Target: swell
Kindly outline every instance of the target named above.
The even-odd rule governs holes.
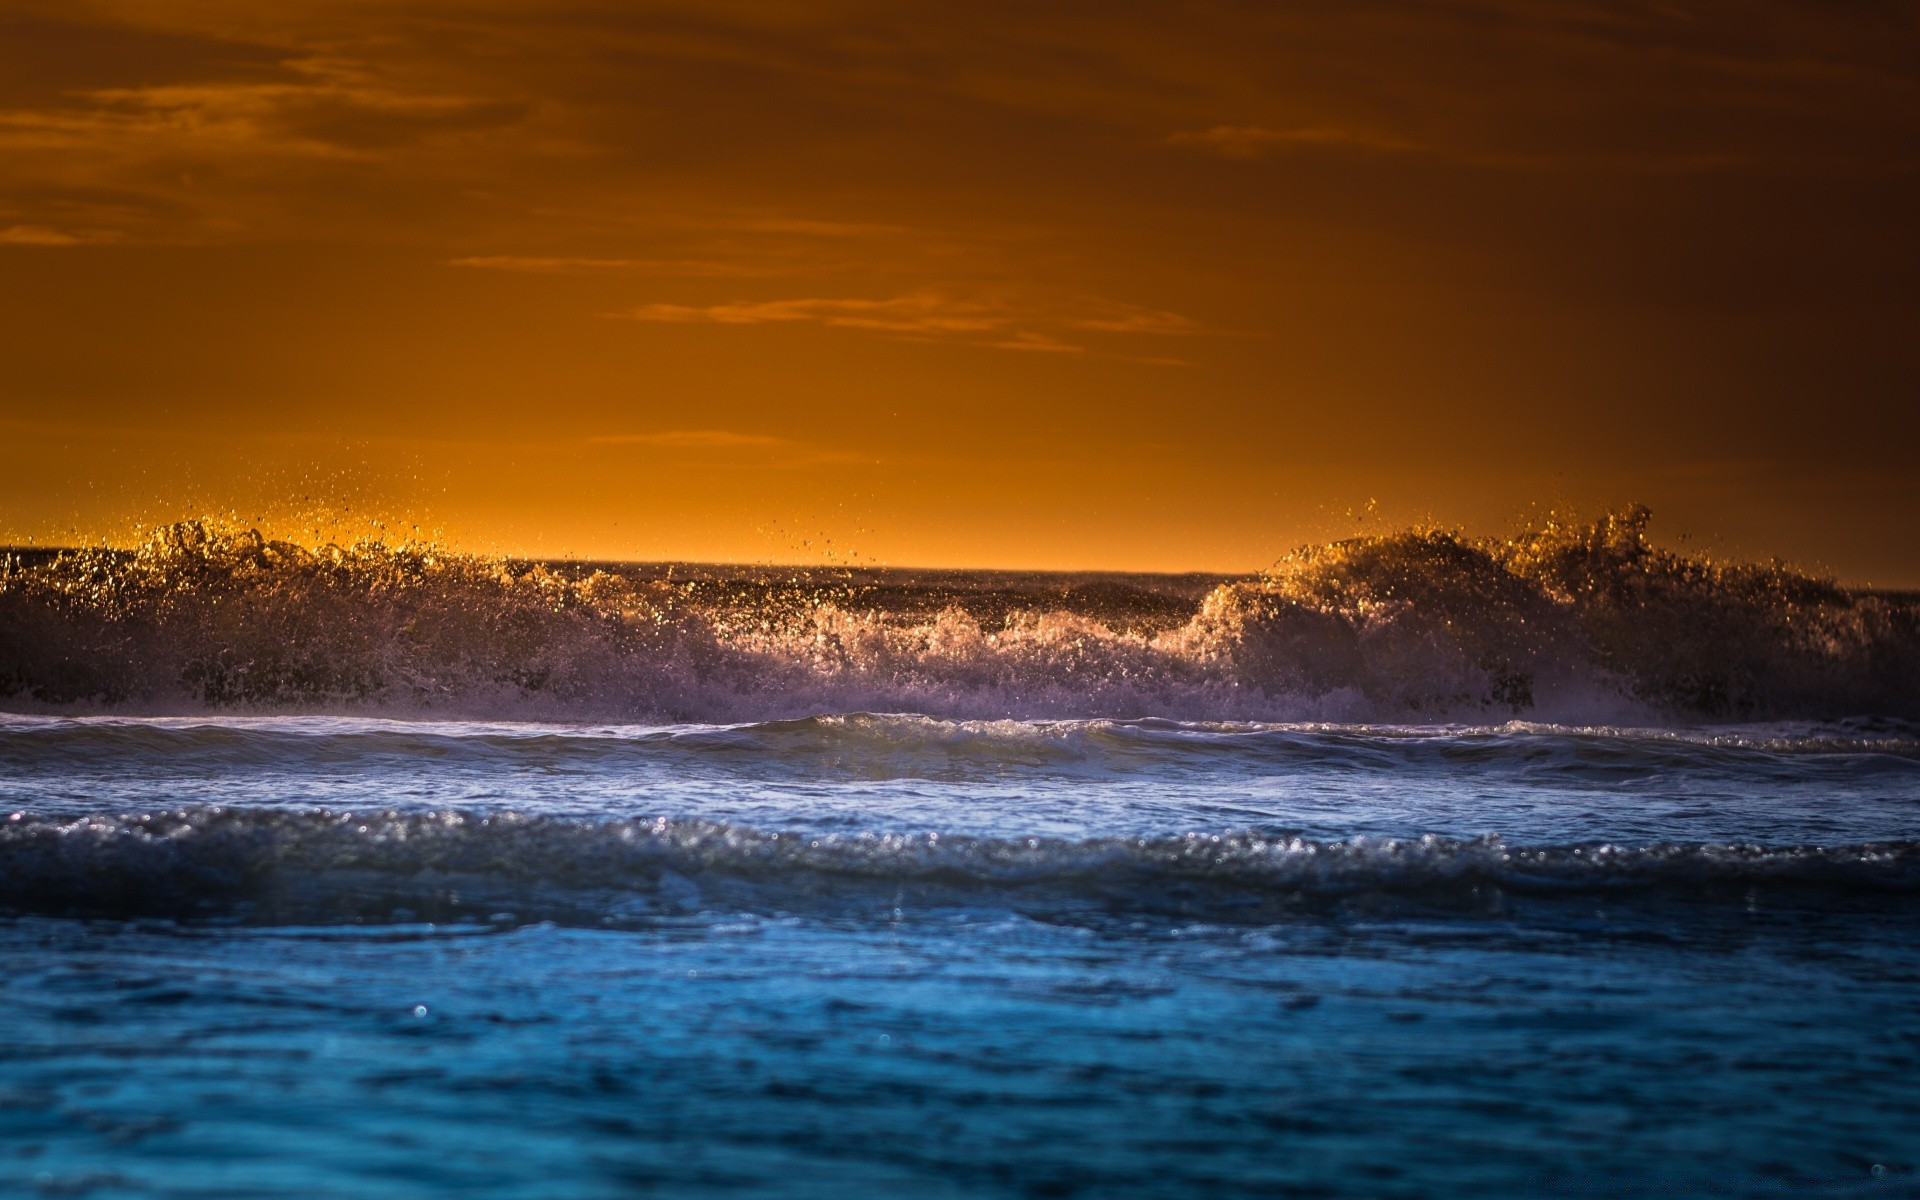
[[[1589,779],[1614,782],[1631,775],[1680,771],[1693,781],[1728,780],[1770,787],[1785,781],[1847,781],[1920,775],[1920,726],[1889,720],[1658,729],[1560,726],[1515,722],[1491,726],[1388,726],[1183,722],[1154,718],[1130,720],[955,721],[910,714],[855,713],[743,724],[583,726],[320,717],[175,718],[0,716],[0,766],[17,781],[40,775],[206,773],[368,771],[589,772],[630,777],[656,769],[677,777],[968,780],[1016,775],[1024,779],[1246,777],[1287,773],[1381,774],[1411,783],[1432,775],[1500,778],[1513,782]]]
[[[1498,542],[1425,529],[1302,550],[1257,579],[1226,581],[1194,599],[1160,581],[988,591],[962,581],[744,578],[678,581],[624,569],[585,571],[461,555],[423,544],[302,547],[193,522],[160,530],[135,549],[72,552],[0,570],[0,695],[16,708],[303,711],[379,710],[539,718],[738,721],[877,709],[969,718],[1110,716],[1229,720],[1435,721],[1525,715],[1549,719],[1788,719],[1853,715],[1920,716],[1920,603],[1857,593],[1777,565],[1719,564],[1678,556],[1650,543],[1644,509],[1583,526],[1550,525]]]
[[[765,831],[698,820],[589,820],[507,813],[281,811],[204,807],[63,821],[16,814],[0,826],[0,907],[16,913],[150,917],[248,915],[269,920],[391,919],[394,912],[476,918],[510,905],[517,919],[550,914],[595,921],[733,908],[800,912],[838,905],[1023,903],[1046,911],[1090,903],[1112,909],[1264,918],[1289,909],[1361,901],[1484,907],[1506,896],[1706,896],[1910,894],[1920,890],[1920,841],[1774,847],[1741,844],[1511,845],[1496,839],[1359,839],[1332,841],[1240,834],[1081,839],[951,837],[934,833],[840,836]]]

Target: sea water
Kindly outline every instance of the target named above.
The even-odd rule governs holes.
[[[115,1197],[1128,1196],[1920,1196],[1920,757],[1910,604],[1628,552],[1599,584],[1412,542],[1293,581],[871,579],[785,590],[749,580],[677,582],[356,549],[329,555],[178,537],[132,556],[70,556],[0,579],[0,1080],[0,1194]]]
[[[334,718],[0,719],[0,889],[18,914],[0,926],[0,1185],[31,1195],[305,1195],[1907,1195],[1920,1154],[1920,842],[1920,731],[1887,723],[1672,729],[1221,725],[1154,720],[957,722],[914,716],[854,715],[745,725],[587,726]]]

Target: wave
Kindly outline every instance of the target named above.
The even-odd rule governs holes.
[[[586,570],[457,554],[418,543],[304,547],[194,521],[164,528],[131,550],[73,550],[33,564],[9,557],[0,571],[0,694],[16,707],[436,712],[517,717],[740,721],[848,711],[907,711],[952,717],[1154,717],[1227,720],[1450,720],[1512,715],[1559,719],[1786,719],[1853,715],[1920,716],[1920,601],[1853,592],[1778,565],[1718,564],[1676,555],[1649,542],[1645,509],[1578,526],[1552,524],[1500,541],[1423,529],[1302,550],[1257,579],[1226,580],[1190,599],[1147,577],[1065,588],[1028,575],[1023,586],[980,587],[977,577],[743,575],[678,581],[628,569]]]
[[[357,717],[234,717],[0,716],[0,766],[19,781],[31,774],[205,772],[321,773],[355,768],[425,767],[443,775],[456,770],[610,772],[626,778],[653,766],[685,779],[716,773],[730,778],[923,779],[952,782],[1017,775],[1023,779],[1206,777],[1223,781],[1301,772],[1380,773],[1412,784],[1430,775],[1500,777],[1514,782],[1592,779],[1615,782],[1629,775],[1679,771],[1696,781],[1727,779],[1776,786],[1785,781],[1848,781],[1920,773],[1920,725],[1890,720],[1663,728],[1579,727],[1513,721],[1489,726],[1390,726],[1173,721],[1160,718],[1016,721],[945,720],[914,714],[855,713],[742,724],[606,725],[477,722]]]
[[[1920,890],[1920,841],[1793,847],[1723,844],[1517,846],[1492,838],[1355,839],[1335,842],[1240,833],[1128,838],[991,838],[912,834],[819,835],[766,831],[699,820],[595,820],[496,812],[366,813],[203,807],[62,821],[17,813],[0,825],[0,908],[17,913],[185,918],[232,914],[279,921],[488,918],[505,906],[519,919],[618,920],[713,910],[812,911],[824,906],[998,904],[1060,912],[1086,903],[1113,910],[1200,913],[1213,919],[1266,918],[1291,909],[1361,901],[1483,907],[1509,896],[1700,894],[1754,899],[1760,893],[1910,894]]]

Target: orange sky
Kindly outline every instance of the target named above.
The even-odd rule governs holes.
[[[426,522],[476,548],[613,557],[817,561],[828,552],[895,564],[1257,569],[1300,541],[1424,517],[1493,532],[1543,506],[1648,502],[1662,531],[1743,555],[1781,555],[1856,582],[1920,586],[1920,10],[1910,3],[1329,0],[1307,3],[655,3],[642,0],[0,0],[0,538],[65,541],[204,510],[282,511],[305,495]]]

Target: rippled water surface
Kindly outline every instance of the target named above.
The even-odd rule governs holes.
[[[967,722],[862,714],[739,725],[598,726],[309,717],[0,717],[0,1003],[0,1193],[116,1196],[761,1195],[1139,1196],[1920,1195],[1920,729],[1891,720],[1670,728],[1271,725],[1090,720]]]
[[[70,816],[213,804],[288,809],[507,811],[581,817],[694,817],[796,831],[872,830],[1076,837],[1235,829],[1319,837],[1499,834],[1539,842],[1616,839],[1780,842],[1863,841],[1907,836],[1920,812],[1920,735],[1907,723],[1869,722],[1649,730],[1529,725],[1414,727],[1184,723],[1165,720],[952,722],[911,715],[859,714],[728,726],[577,726],[301,717],[147,719],[0,717],[1,798],[39,814]]]

